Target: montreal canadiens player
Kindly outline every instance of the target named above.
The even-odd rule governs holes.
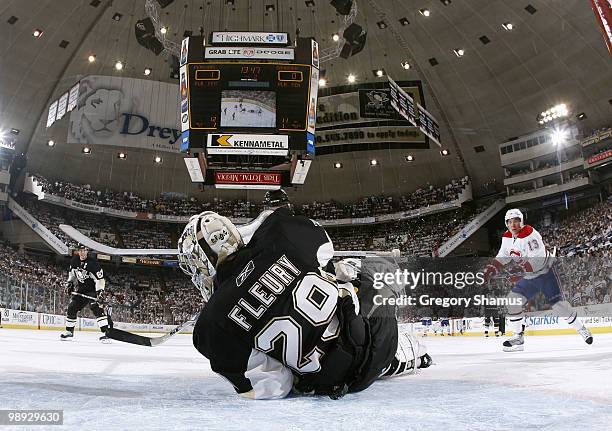
[[[554,256],[549,253],[544,244],[541,236],[532,226],[523,224],[524,217],[520,209],[511,209],[506,212],[505,223],[508,230],[503,236],[500,249],[496,257],[485,269],[485,279],[489,279],[510,262],[520,266],[522,274],[516,278],[515,284],[508,297],[513,300],[507,308],[509,324],[509,328],[514,335],[503,342],[503,351],[522,351],[524,347],[524,327],[523,306],[539,293],[543,294],[555,314],[561,317],[565,317],[568,323],[574,327],[583,338],[587,344],[592,344],[593,338],[590,332],[580,321],[577,317],[577,313],[563,297],[560,287],[559,279],[553,267]]]
[[[367,316],[360,315],[349,270],[340,268],[338,278],[322,270],[333,255],[333,246],[325,230],[309,218],[294,215],[289,206],[282,205],[263,214],[243,229],[245,235],[228,219],[213,212],[204,212],[191,218],[179,240],[179,261],[182,270],[188,274],[207,301],[195,325],[193,339],[195,348],[210,360],[211,369],[226,378],[241,396],[253,399],[268,399],[283,398],[290,393],[327,395],[336,400],[347,393],[360,391],[368,387],[378,378],[429,366],[432,360],[415,339],[399,333],[395,316],[383,313],[383,307]]]

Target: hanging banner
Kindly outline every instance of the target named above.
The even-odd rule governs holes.
[[[439,125],[433,116],[422,106],[418,103],[416,103],[418,118],[415,118],[414,108],[415,104],[413,98],[404,91],[392,78],[388,76],[388,80],[390,85],[390,90],[391,104],[396,111],[413,125],[419,128],[419,130],[431,139],[438,145],[441,146],[440,138]]]
[[[78,101],[79,86],[79,82],[70,89],[69,94],[67,111],[69,112],[75,109],[77,105]]]
[[[66,111],[68,103],[68,99],[69,93],[65,93],[59,98],[58,102],[58,106],[56,116],[56,120],[61,120],[59,119],[63,118],[66,113]]]
[[[591,0],[593,10],[599,23],[604,39],[606,45],[608,49],[610,55],[612,56],[612,0]]]
[[[47,128],[51,126],[55,121],[56,119],[56,115],[57,111],[58,101],[54,101],[49,107],[48,113],[48,117],[46,125]]]
[[[179,85],[141,79],[104,76],[89,76],[80,80],[79,96],[76,109],[71,112],[67,140],[69,144],[105,145],[126,148],[136,148],[170,152],[179,152],[181,131],[179,125],[179,104],[180,98]]]

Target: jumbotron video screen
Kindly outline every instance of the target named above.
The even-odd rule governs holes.
[[[189,109],[191,130],[214,131],[230,131],[254,129],[259,132],[266,131],[298,132],[306,130],[307,122],[311,67],[307,65],[291,64],[256,63],[205,63],[200,64],[189,64]]]

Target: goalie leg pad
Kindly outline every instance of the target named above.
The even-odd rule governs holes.
[[[381,377],[389,377],[415,373],[417,368],[426,368],[430,366],[432,362],[431,358],[427,353],[427,349],[424,343],[420,342],[416,337],[407,332],[399,333],[397,350],[394,358],[387,368],[383,370]]]

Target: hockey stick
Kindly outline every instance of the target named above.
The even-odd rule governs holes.
[[[197,319],[200,313],[199,311],[184,323],[178,326],[168,333],[160,337],[149,337],[140,335],[114,328],[107,329],[106,335],[110,338],[115,340],[132,344],[154,347],[159,345],[165,342],[172,337],[180,332],[187,327],[193,324]]]
[[[92,296],[86,295],[79,292],[71,292],[71,295],[79,296],[85,298],[89,299],[98,303],[98,304],[110,307],[118,307],[130,309],[133,308],[127,305],[116,303],[118,304],[112,304],[106,301],[101,301],[97,298]]]
[[[110,338],[120,341],[128,343],[153,347],[163,343],[184,329],[195,321],[201,312],[198,312],[187,321],[178,326],[168,333],[160,337],[149,337],[143,336],[126,331],[114,328],[111,328],[106,331],[106,335]],[[97,298],[77,292],[73,292],[70,294],[97,301]],[[121,304],[118,306],[128,307]],[[104,303],[104,305],[109,305],[108,303]]]
[[[59,228],[71,238],[97,252],[110,255],[123,256],[161,255],[178,255],[178,249],[145,249],[117,248],[102,244],[88,237],[70,225],[60,224]],[[362,251],[338,250],[334,251],[334,257],[386,257],[388,256],[397,257],[401,255],[398,249],[391,251]],[[241,228],[249,225],[237,226],[240,232]],[[245,235],[252,235],[252,233],[245,233]]]
[[[111,255],[120,255],[124,256],[131,255],[177,255],[179,251],[175,248],[171,249],[138,249],[116,248],[102,244],[88,237],[70,225],[60,224],[59,228],[71,238],[76,241],[98,252]]]

